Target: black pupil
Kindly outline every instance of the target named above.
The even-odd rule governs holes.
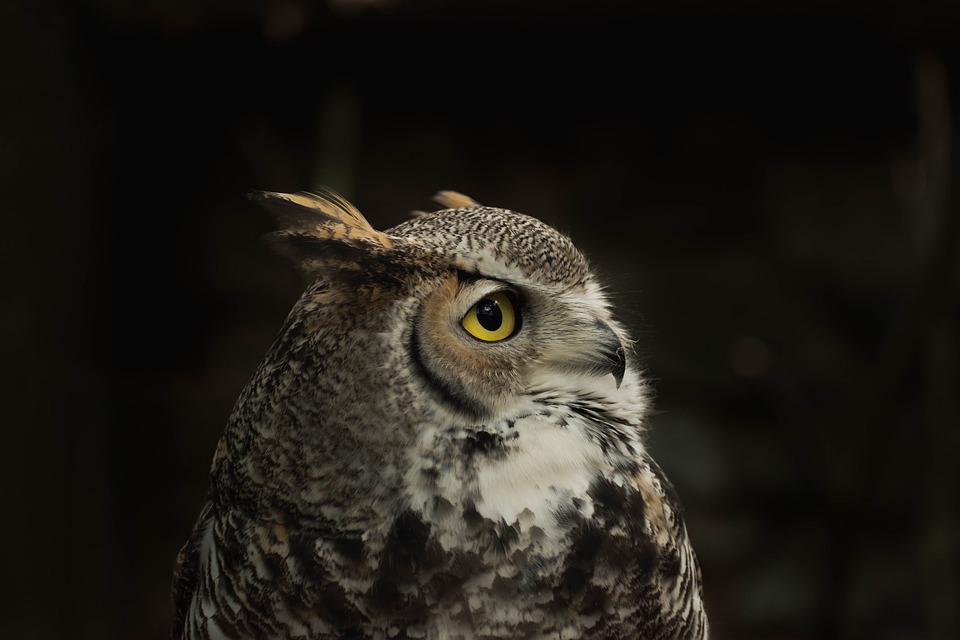
[[[487,330],[493,332],[500,328],[503,322],[502,312],[497,303],[490,299],[483,299],[476,305],[476,317],[482,327]]]

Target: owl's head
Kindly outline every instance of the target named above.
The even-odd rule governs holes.
[[[399,352],[404,374],[418,379],[436,406],[470,422],[490,419],[523,405],[532,395],[554,392],[611,396],[638,388],[636,376],[627,366],[628,355],[622,331],[613,319],[604,294],[590,272],[586,260],[567,237],[534,218],[503,209],[485,207],[458,193],[442,192],[435,198],[445,209],[418,216],[386,231],[376,231],[352,205],[330,191],[319,195],[262,192],[254,195],[276,215],[283,229],[271,235],[274,245],[316,279],[308,293],[311,300],[338,306],[353,325],[386,335]]]

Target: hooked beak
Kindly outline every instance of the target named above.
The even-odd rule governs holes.
[[[626,356],[625,349],[617,334],[610,325],[599,319],[593,318],[591,324],[581,327],[580,331],[570,332],[565,336],[566,340],[554,342],[553,347],[546,355],[545,359],[554,371],[567,371],[571,373],[601,378],[609,374],[613,376],[617,390],[622,385],[626,370]]]
[[[600,320],[596,320],[592,330],[585,335],[581,334],[581,341],[568,347],[567,351],[558,359],[558,364],[575,371],[595,376],[613,375],[618,390],[624,378],[626,366],[625,350],[619,338],[612,328],[607,323]]]
[[[598,320],[597,327],[601,333],[600,348],[598,352],[598,364],[607,372],[613,375],[619,390],[625,374],[626,365],[625,350],[618,336],[608,324]]]

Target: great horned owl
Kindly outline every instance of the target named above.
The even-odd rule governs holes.
[[[626,339],[585,259],[569,239],[536,219],[507,210],[481,206],[459,194],[443,191],[437,198],[446,209],[417,217],[384,232],[376,231],[352,205],[335,195],[264,193],[256,195],[282,222],[272,241],[315,279],[295,305],[270,350],[236,404],[213,459],[209,496],[179,559],[175,588],[174,638],[583,638],[700,639],[708,636],[699,569],[673,488],[644,446],[643,429],[649,400]]]

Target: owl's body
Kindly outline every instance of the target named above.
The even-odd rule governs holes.
[[[276,242],[317,278],[298,302],[259,369],[239,399],[214,458],[209,499],[180,558],[175,597],[175,638],[707,638],[699,571],[672,487],[646,451],[641,436],[647,405],[643,383],[623,347],[624,338],[586,264],[569,240],[536,220],[504,210],[480,207],[461,196],[446,195],[446,203],[462,206],[419,217],[384,232],[374,231],[352,207],[332,196],[262,194],[288,230],[276,234]]]

